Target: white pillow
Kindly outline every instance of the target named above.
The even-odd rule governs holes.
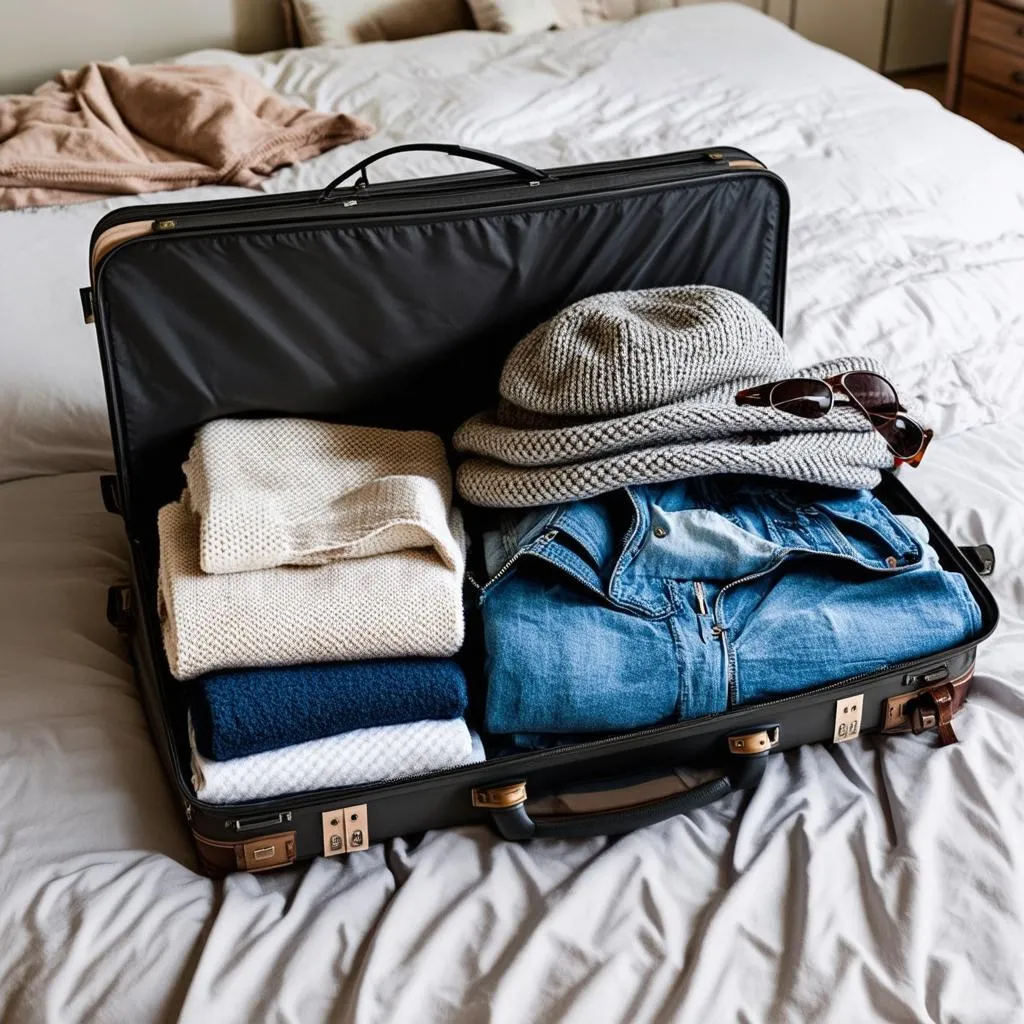
[[[473,19],[464,0],[285,0],[286,8],[290,5],[295,31],[302,46],[345,45],[384,40],[403,39],[473,28]]]
[[[476,26],[479,30],[506,33],[525,33],[543,31],[555,28],[567,27],[554,0],[468,0]]]

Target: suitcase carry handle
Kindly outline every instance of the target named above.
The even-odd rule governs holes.
[[[513,172],[529,182],[535,182],[554,179],[549,173],[532,167],[510,158],[456,144],[434,143],[412,143],[395,146],[372,155],[354,165],[330,182],[323,190],[318,199],[318,203],[328,202],[332,192],[346,180],[356,174],[360,175],[355,187],[360,188],[370,185],[365,169],[380,159],[403,152],[418,151],[440,152],[451,156],[474,160]]]
[[[770,750],[778,741],[778,727],[774,725],[762,728],[740,739],[751,741],[742,749],[736,745],[736,738],[730,737],[729,768],[725,775],[660,800],[593,812],[531,817],[526,805],[526,783],[520,782],[473,792],[473,804],[490,810],[495,828],[506,840],[521,841],[537,838],[577,838],[619,835],[707,806],[738,790],[754,790],[762,779]]]

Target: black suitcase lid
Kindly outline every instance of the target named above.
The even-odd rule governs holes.
[[[120,208],[100,220],[92,239],[92,306],[99,337],[118,472],[119,505],[133,540],[151,540],[157,508],[180,494],[183,462],[195,430],[210,419],[239,415],[284,415],[433,430],[447,439],[459,421],[494,403],[501,364],[514,343],[551,314],[578,298],[605,291],[700,283],[716,284],[742,293],[782,328],[788,215],[784,182],[740,149],[719,149],[540,171],[503,160],[505,170],[369,185],[362,180],[352,187],[250,199]]]

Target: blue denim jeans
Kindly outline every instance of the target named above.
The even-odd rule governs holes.
[[[483,536],[489,580],[480,592],[488,681],[485,725],[493,733],[573,733],[623,730],[718,713],[736,705],[782,696],[950,648],[981,630],[981,613],[962,575],[942,570],[919,519],[896,516],[871,494],[741,476],[719,476],[621,490],[589,500],[535,510]]]

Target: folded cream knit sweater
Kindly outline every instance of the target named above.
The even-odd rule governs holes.
[[[460,557],[455,569],[443,563],[433,548],[420,548],[334,562],[321,566],[291,566],[229,574],[205,574],[199,566],[199,520],[182,502],[175,502],[159,510],[160,559],[158,605],[165,648],[172,675],[183,680],[221,669],[408,656],[451,656],[461,648],[464,632],[462,590],[464,537],[459,512],[451,510],[451,528]]]
[[[451,480],[440,439],[429,433],[379,430],[297,420],[223,420],[202,427],[185,468],[189,484],[181,500],[161,508],[158,519],[160,554],[157,603],[171,672],[182,680],[220,669],[407,656],[451,656],[461,647],[464,631],[462,598],[465,540],[460,514],[451,507]]]
[[[453,568],[461,557],[448,523],[453,487],[443,443],[437,435],[421,431],[400,431],[290,418],[248,420],[228,418],[209,422],[198,431],[184,469],[191,508],[200,517],[199,560],[204,573],[228,573],[290,565],[318,564],[420,547],[433,547],[448,566]]]

